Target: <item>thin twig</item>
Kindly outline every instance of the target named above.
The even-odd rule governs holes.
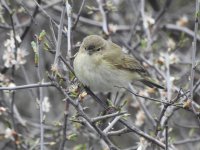
[[[75,30],[79,20],[82,10],[85,4],[85,1],[87,0],[82,0],[82,2],[78,13],[75,21],[74,22],[74,26],[73,24],[72,30]]]
[[[140,9],[143,22],[143,27],[145,31],[147,38],[147,48],[145,48],[149,50],[151,47],[152,41],[151,34],[149,29],[149,25],[147,21],[147,17],[145,13],[145,0],[141,0],[141,9]]]
[[[146,115],[147,117],[154,127],[156,126],[156,124],[155,120],[152,115],[146,107],[142,99],[138,98],[140,99],[136,99],[142,108],[142,109]],[[130,91],[134,91],[134,89],[132,85],[130,83],[129,88],[132,90]],[[132,96],[136,96],[134,95],[132,94]]]
[[[194,78],[195,68],[196,60],[195,56],[196,57],[197,41],[198,28],[199,18],[199,2],[200,4],[199,0],[196,0],[196,5],[195,20],[195,24],[194,33],[192,45],[192,63],[191,70],[190,85],[190,97],[192,101],[193,99],[193,90]]]
[[[27,34],[29,30],[30,30],[35,17],[36,17],[39,11],[38,12],[39,8],[37,4],[34,10],[32,16],[31,14],[31,19],[28,26],[26,27],[21,36],[22,41],[23,40]],[[41,0],[37,0],[37,2],[40,6],[41,3]],[[23,3],[23,2],[22,1],[22,3]]]
[[[43,119],[44,115],[43,108],[43,88],[39,87],[39,97],[38,95],[39,101],[39,106],[40,122],[40,150],[44,150],[44,132]],[[36,38],[37,50],[38,55],[38,59],[37,74],[39,82],[42,82],[43,78],[42,80],[42,71],[43,73],[41,66],[42,68],[42,48],[41,50],[40,45],[38,39],[39,38]]]
[[[12,87],[0,87],[0,91],[5,90],[11,90],[9,91],[14,90],[20,90],[32,88],[45,87],[53,86],[54,84],[51,82],[48,82],[44,83],[39,83],[24,85]]]
[[[176,31],[185,33],[187,35],[193,38],[195,37],[195,33],[196,35],[196,41],[197,39],[199,43],[200,39],[200,36],[196,33],[189,29],[190,28],[180,26],[173,24],[164,24],[166,25],[162,25],[164,26],[160,28],[162,28],[168,30]]]
[[[64,6],[67,11],[68,23],[67,38],[68,50],[67,48],[68,57],[72,56],[71,55],[71,13],[72,9],[69,3],[68,4],[68,0],[65,2],[65,6]],[[63,130],[63,134],[61,144],[59,150],[64,150],[64,148],[66,141],[67,124],[68,117],[69,103],[68,98],[65,102],[65,110],[64,117]]]
[[[67,128],[67,122],[69,113],[68,112],[69,108],[69,104],[66,100],[65,102],[65,106],[64,117],[63,128],[63,132],[62,139],[59,150],[64,150],[64,148],[66,141],[66,136],[67,132],[66,134]]]
[[[156,24],[158,22],[165,13],[169,7],[171,3],[172,0],[166,0],[161,10],[158,14],[155,20]]]
[[[93,121],[91,122],[96,122],[102,120],[114,117],[123,115],[127,112],[116,112],[114,113],[102,116],[100,116],[90,119]]]
[[[110,123],[109,124],[103,131],[106,135],[108,131],[113,128],[114,125],[118,122],[121,117],[122,116],[116,116],[118,117],[114,117],[116,118]]]
[[[173,142],[174,145],[180,145],[189,143],[198,142],[200,141],[200,137],[196,137],[198,138],[190,138],[178,141]]]
[[[196,7],[195,16],[195,20],[194,35],[192,45],[192,63],[191,68],[190,83],[190,98],[192,102],[193,100],[193,94],[194,78],[195,73],[196,57],[197,41],[198,28],[199,20],[199,13],[200,1],[198,0],[196,0]],[[200,118],[199,114],[195,109],[193,105],[191,106],[194,113],[197,117],[199,125],[200,125]]]
[[[69,58],[72,56],[71,41],[71,30],[72,26],[71,28],[72,24],[72,18],[71,20],[72,16],[72,10],[71,6],[68,2],[68,0],[67,0],[66,4],[67,10],[67,15],[68,19],[67,22],[68,26],[67,29],[68,27],[67,33],[68,38],[67,36],[67,38],[68,42],[67,40],[68,44],[67,49],[67,54]]]
[[[107,134],[107,135],[112,136],[119,136],[126,133],[131,132],[132,131],[128,130],[129,129],[125,127],[125,128],[115,131],[109,131]]]
[[[168,150],[168,124],[166,122],[165,129],[165,150]]]
[[[129,92],[138,97],[139,97],[153,101],[165,104],[167,104],[175,106],[179,108],[183,108],[182,105],[174,104],[169,102],[165,102],[165,101],[153,98],[140,95],[140,94],[135,93],[127,88],[123,87],[116,86],[116,87],[125,89]],[[179,98],[183,96],[182,94]]]
[[[62,36],[62,32],[64,21],[65,13],[66,9],[66,5],[67,4],[63,3],[63,7],[61,15],[59,27],[58,32],[57,40],[56,49],[56,53],[55,57],[54,62],[55,67],[57,67],[58,63],[58,58],[60,55],[60,51]]]
[[[100,11],[102,15],[103,20],[102,23],[102,28],[105,34],[108,35],[109,35],[108,22],[107,15],[105,11],[104,10],[103,5],[105,5],[105,1],[103,0],[97,0],[97,1],[99,8]]]

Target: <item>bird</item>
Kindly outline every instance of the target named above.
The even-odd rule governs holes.
[[[110,92],[119,90],[119,88],[128,88],[130,84],[134,81],[139,81],[146,85],[150,87],[155,87],[160,89],[164,89],[164,87],[155,83],[153,79],[152,79],[147,71],[140,63],[136,58],[130,55],[123,52],[121,47],[111,41],[106,40],[98,35],[89,35],[84,38],[76,55],[73,64],[76,77],[81,81],[83,85],[88,87],[92,90],[98,92]]]

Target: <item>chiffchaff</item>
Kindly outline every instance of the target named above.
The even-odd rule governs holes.
[[[85,37],[76,56],[74,60],[74,70],[77,77],[82,83],[90,88],[95,91],[100,92],[106,92],[119,90],[119,87],[123,87],[128,88],[129,84],[133,81],[140,81],[150,87],[155,87],[163,89],[163,87],[154,83],[145,69],[135,58],[127,54],[123,53],[121,47],[110,41],[107,41],[101,37],[97,35],[92,35]]]

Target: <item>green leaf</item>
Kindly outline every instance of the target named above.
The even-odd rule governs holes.
[[[141,46],[142,48],[146,48],[147,46],[147,39],[142,39],[141,42]]]
[[[34,62],[37,67],[38,65],[39,59],[39,55],[37,49],[37,44],[34,40],[33,42],[32,40],[31,45],[35,55],[34,56]]]
[[[76,146],[75,145],[74,150],[86,150],[86,144],[80,144]]]
[[[44,30],[41,31],[43,32],[40,32],[38,39],[39,41],[43,41],[46,35],[46,31]]]
[[[35,41],[32,41],[31,44],[32,48],[35,53],[37,52],[37,45]]]
[[[50,48],[49,44],[46,40],[44,43],[44,50],[48,51]]]
[[[68,141],[69,140],[73,141],[77,140],[77,134],[73,133],[67,136]]]

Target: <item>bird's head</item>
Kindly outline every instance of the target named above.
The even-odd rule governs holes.
[[[92,54],[101,52],[104,48],[106,44],[106,41],[101,37],[97,35],[91,35],[86,37],[85,37],[81,45],[80,50],[83,51],[87,52],[89,55],[93,55]]]

